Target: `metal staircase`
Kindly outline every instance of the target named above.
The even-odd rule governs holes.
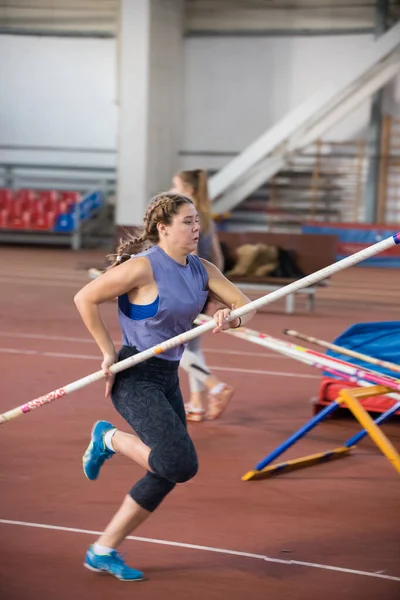
[[[321,221],[357,221],[362,218],[362,198],[367,172],[367,155],[365,141],[361,139],[343,143],[322,141],[318,140],[303,153],[298,154],[288,161],[287,165],[262,186],[243,201],[230,213],[229,229],[243,229],[258,231],[298,231],[306,220]]]
[[[358,67],[342,74],[340,80],[323,84],[314,95],[291,112],[210,178],[210,196],[213,202],[213,214],[223,214],[234,209],[247,198],[252,197],[255,202],[254,193],[259,189],[262,196],[262,189],[270,190],[274,176],[280,183],[283,191],[285,175],[290,172],[292,181],[298,176],[298,184],[302,177],[310,177],[310,164],[312,160],[307,154],[307,149],[329,129],[393,78],[400,69],[400,22],[376,41],[372,42]],[[334,216],[334,193],[326,210]],[[272,211],[274,194],[268,193],[269,205],[268,210]],[[320,203],[320,198],[314,202],[316,209]],[[323,202],[327,204],[328,194],[325,194]],[[288,185],[287,196],[290,196]],[[307,160],[309,162],[307,175]]]

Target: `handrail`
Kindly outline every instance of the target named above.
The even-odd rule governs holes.
[[[67,165],[43,163],[34,163],[11,161],[0,161],[0,168],[9,169],[27,169],[38,170],[73,171],[85,171],[104,172],[109,171],[116,174],[116,168],[112,167],[96,166],[90,165],[86,166],[78,165]]]
[[[370,48],[366,51],[361,65],[350,72],[344,72],[339,82],[335,85],[329,82],[321,86],[317,92],[310,98],[288,114],[278,123],[255,141],[210,179],[210,194],[212,201],[216,199],[272,152],[288,142],[291,136],[295,135],[297,139],[303,134],[325,114],[335,109],[341,101],[349,92],[356,81],[362,81],[371,69],[393,52],[400,42],[400,22],[376,41],[371,43]]]
[[[104,154],[117,154],[117,149],[96,148],[74,147],[64,147],[48,145],[40,145],[18,144],[0,144],[0,150],[25,151],[38,151],[49,152],[47,151],[66,153],[70,152],[79,153]]]

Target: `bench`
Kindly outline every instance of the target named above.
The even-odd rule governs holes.
[[[303,234],[294,234],[259,232],[232,232],[218,231],[218,238],[228,252],[231,258],[235,259],[237,248],[245,244],[257,244],[261,243],[282,248],[292,253],[299,269],[306,275],[313,273],[335,262],[337,250],[337,236],[333,235]],[[278,278],[271,276],[259,277],[252,276],[234,276],[230,279],[240,288],[244,290],[253,290],[261,292],[276,290],[297,280],[289,278]],[[295,294],[306,295],[308,310],[313,312],[315,305],[315,293],[317,288],[326,285],[326,280],[319,283],[301,289],[286,296],[285,309],[287,313],[293,313],[295,309]]]

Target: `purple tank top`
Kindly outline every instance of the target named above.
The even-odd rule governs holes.
[[[186,265],[181,265],[164,252],[158,245],[136,256],[147,257],[151,264],[158,291],[159,304],[156,316],[139,320],[134,320],[129,317],[124,309],[127,303],[127,294],[118,298],[118,316],[124,345],[135,347],[140,351],[145,350],[191,329],[194,320],[201,311],[206,301],[208,294],[207,288],[208,280],[207,271],[197,256],[190,254]],[[185,347],[181,345],[159,354],[159,358],[172,361],[180,360]]]

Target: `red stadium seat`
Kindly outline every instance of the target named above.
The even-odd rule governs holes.
[[[7,208],[11,202],[13,198],[13,190],[12,190],[5,188],[0,188],[0,209]]]
[[[21,217],[25,209],[26,211],[27,205],[26,201],[23,197],[22,199],[17,197],[10,204],[10,214],[12,218],[17,218]]]
[[[9,229],[23,229],[24,227],[24,222],[21,213],[21,216],[15,216],[11,217],[9,224]]]
[[[53,211],[47,211],[42,213],[38,213],[32,216],[31,225],[32,229],[45,231],[50,230],[54,227],[55,222],[57,214]]]
[[[46,216],[47,216],[45,212],[41,213],[37,213],[34,215],[32,215],[32,229],[39,230],[45,230],[48,228],[47,225],[47,220]]]
[[[58,204],[58,213],[61,214],[66,214],[70,211],[69,210],[71,203],[68,199],[62,199]]]
[[[79,200],[81,196],[79,192],[73,191],[64,191],[60,192],[60,201],[68,201],[70,205],[79,202]]]
[[[23,228],[26,229],[31,229],[32,225],[32,214],[30,210],[26,210],[22,215]]]
[[[27,208],[36,197],[36,193],[34,190],[28,189],[22,189],[18,191],[17,191],[15,195],[14,196],[14,200],[18,200],[22,202],[26,208]]]
[[[44,202],[46,206],[46,208],[49,208],[53,206],[58,203],[59,194],[57,191],[53,190],[43,190],[39,192],[38,193],[38,198]]]
[[[47,214],[47,219],[48,229],[50,230],[54,228],[55,223],[57,216],[57,212],[53,211],[49,211]]]
[[[37,198],[35,198],[32,202],[30,206],[30,212],[34,215],[39,214],[45,212],[44,202],[41,200]]]
[[[7,208],[3,208],[1,209],[0,210],[0,227],[1,229],[5,229],[9,228],[10,216],[9,210]]]

